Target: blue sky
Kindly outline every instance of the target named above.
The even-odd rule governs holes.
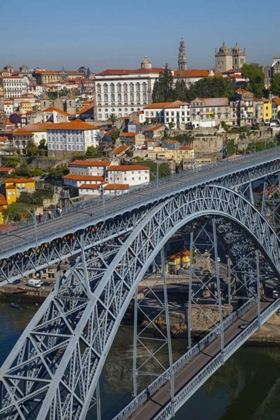
[[[63,66],[67,69],[76,69],[81,66],[90,67],[91,71],[96,72],[109,68],[137,68],[146,53],[155,67],[168,63],[170,68],[176,68],[179,43],[181,36],[185,41],[189,68],[214,68],[214,50],[222,45],[223,41],[231,48],[237,41],[242,48],[246,48],[247,62],[257,62],[264,65],[271,63],[273,56],[280,56],[280,36],[279,32],[280,0],[272,0],[268,3],[262,0],[207,0],[194,1],[182,0],[166,0],[134,2],[130,0],[45,0],[0,0],[1,22],[0,57],[0,68],[9,62],[17,69],[23,62],[31,68],[36,67],[51,69],[59,69]]]

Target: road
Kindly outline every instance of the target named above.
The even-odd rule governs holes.
[[[194,357],[192,361],[175,374],[174,388],[176,394],[204,367],[208,364],[208,362],[220,352],[220,337],[217,337],[210,345],[205,348],[198,355]],[[158,414],[163,406],[170,401],[170,384],[167,383],[155,393],[141,406],[138,409],[130,418],[134,420],[152,419],[157,414]],[[224,341],[225,339],[225,346],[241,332],[240,325],[246,322],[250,323],[252,321],[256,318],[257,310],[257,305],[253,305],[242,317],[233,323],[225,332]],[[261,311],[264,311],[271,303],[271,301],[267,302],[261,302]]]
[[[18,249],[21,253],[24,245],[28,250],[28,244],[32,247],[36,246],[35,239],[40,243],[48,242],[53,238],[61,237],[68,233],[72,233],[84,225],[94,224],[106,218],[121,215],[126,211],[130,211],[134,208],[171,196],[175,192],[179,192],[202,184],[214,182],[228,175],[236,173],[263,163],[275,161],[278,153],[280,156],[280,148],[278,147],[261,152],[249,155],[242,156],[241,158],[219,162],[199,168],[196,172],[192,171],[188,171],[182,172],[173,176],[160,179],[158,185],[154,183],[131,190],[129,194],[113,198],[96,204],[96,199],[86,201],[82,203],[83,208],[76,206],[73,211],[51,220],[45,222],[34,224],[30,224],[28,228],[10,231],[9,234],[5,233],[1,235],[0,254],[0,259],[7,256],[8,251],[12,256]]]

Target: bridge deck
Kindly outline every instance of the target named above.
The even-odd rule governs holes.
[[[277,160],[280,152],[280,147],[271,149],[224,162],[223,161],[199,168],[196,171],[192,170],[185,171],[170,177],[162,178],[157,185],[154,181],[148,185],[134,189],[127,195],[115,197],[102,203],[101,199],[98,205],[96,199],[87,201],[81,205],[84,207],[77,206],[68,213],[52,220],[37,224],[37,237],[38,243],[48,242],[56,238],[64,236],[68,233],[72,233],[86,225],[117,215],[122,215],[125,211],[129,211],[142,205],[163,199],[177,192],[206,183],[216,182],[218,180],[265,163],[270,163]],[[4,258],[16,252],[21,252],[25,249],[28,249],[28,244],[33,247],[36,246],[35,241],[34,220],[31,225],[26,228],[11,231],[1,235],[0,254],[0,258]],[[254,181],[254,176],[250,175],[250,180]],[[232,184],[229,180],[229,186]]]
[[[201,352],[187,365],[175,374],[174,383],[175,395],[193,378],[197,375],[199,371],[209,363],[220,351],[220,335],[213,342]],[[130,418],[136,420],[153,419],[170,400],[170,384],[168,382],[149,398],[144,404],[140,406]],[[257,305],[255,304],[244,314],[227,329],[226,328],[224,338],[225,346],[231,342],[237,335],[241,333],[240,325],[245,322],[249,323],[256,319]],[[270,300],[265,302],[261,302],[261,311],[263,312],[271,304]]]

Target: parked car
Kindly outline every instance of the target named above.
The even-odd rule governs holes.
[[[246,323],[242,323],[239,327],[240,329],[244,329],[248,327],[247,326],[250,324]]]
[[[14,280],[12,284],[14,284],[15,285],[20,283],[20,279],[15,279],[17,280]]]
[[[48,282],[45,281],[41,283],[41,286],[51,286],[51,284],[52,283]]]

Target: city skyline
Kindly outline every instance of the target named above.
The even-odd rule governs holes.
[[[280,48],[274,33],[280,9],[279,2],[272,0],[268,11],[263,2],[258,1],[254,2],[254,9],[240,0],[234,2],[235,13],[232,9],[232,4],[227,4],[220,0],[215,0],[215,6],[205,0],[189,6],[182,0],[176,0],[171,4],[162,1],[160,7],[155,3],[150,3],[145,7],[132,6],[128,0],[122,0],[121,4],[110,0],[105,0],[96,6],[89,0],[85,0],[81,6],[72,0],[59,2],[49,0],[47,4],[41,3],[39,10],[36,0],[29,0],[29,8],[18,0],[11,3],[2,0],[2,33],[6,35],[1,47],[1,68],[9,62],[16,69],[24,63],[33,68],[59,69],[63,66],[68,69],[76,69],[81,66],[90,67],[92,72],[100,72],[107,68],[137,68],[146,54],[154,67],[163,67],[167,62],[170,68],[177,68],[179,42],[182,37],[185,41],[188,65],[190,69],[200,68],[209,69],[215,66],[215,48],[219,48],[224,41],[229,48],[237,43],[246,50],[247,63],[256,62],[262,65],[270,65],[274,56],[280,56]]]

